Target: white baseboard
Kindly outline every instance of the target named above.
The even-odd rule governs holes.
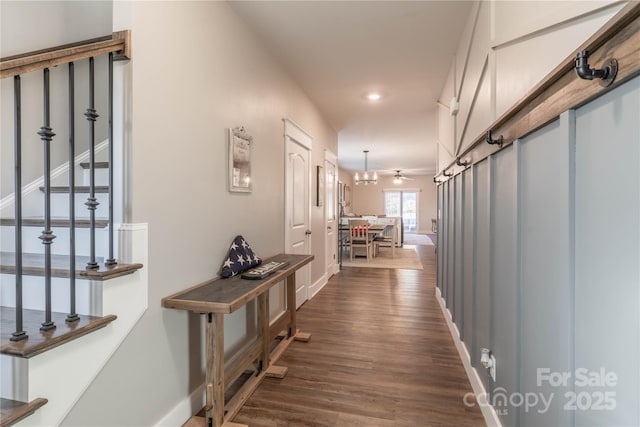
[[[187,397],[183,399],[161,419],[155,424],[155,427],[171,427],[182,426],[184,423],[205,406],[205,387],[204,383],[198,387]]]
[[[473,391],[476,396],[482,395],[486,395],[486,391],[476,369],[471,366],[470,356],[464,344],[461,340],[457,326],[452,322],[452,318],[450,313],[446,306],[441,294],[440,289],[436,287],[435,291],[437,300],[440,306],[446,321],[467,375],[471,384]],[[488,427],[502,427],[501,421],[493,407],[489,405],[480,405],[480,408]]]
[[[328,277],[327,273],[325,273],[314,283],[310,286],[309,293],[309,299],[313,298],[328,282]]]

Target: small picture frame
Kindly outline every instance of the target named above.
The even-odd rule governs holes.
[[[322,207],[324,203],[324,197],[325,181],[324,170],[322,166],[317,166],[317,199],[316,197],[318,207]]]
[[[228,129],[229,139],[228,188],[229,192],[252,192],[251,164],[251,155],[253,139],[246,131],[243,126]]]
[[[351,190],[350,186],[345,184],[344,191],[344,206],[346,207],[350,207],[351,205]]]

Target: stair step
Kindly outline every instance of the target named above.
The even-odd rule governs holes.
[[[26,227],[44,227],[44,218],[29,217],[22,219],[22,225]],[[53,227],[70,228],[70,220],[67,218],[61,218],[57,217],[55,218],[51,218],[51,226]],[[76,228],[90,228],[90,220],[85,218],[77,219],[75,221]],[[109,221],[106,219],[95,219],[95,227],[99,229],[108,227]],[[0,218],[0,225],[5,226],[15,226],[15,218]]]
[[[69,193],[70,186],[51,186],[50,189],[51,193]],[[75,186],[75,194],[90,193],[90,187],[88,186]],[[109,186],[95,186],[94,191],[96,193],[109,193]],[[39,187],[41,192],[44,192],[44,186]]]
[[[80,315],[78,320],[72,323],[65,322],[67,313],[52,313],[51,319],[57,327],[47,331],[41,331],[40,328],[45,319],[45,311],[23,309],[23,328],[29,338],[15,342],[10,340],[11,335],[15,330],[15,308],[9,307],[0,307],[1,314],[0,353],[25,358],[29,358],[81,337],[87,334],[102,328],[118,318],[114,314],[101,317]]]
[[[103,258],[96,258],[100,268],[93,270],[86,270],[85,267],[90,258],[87,256],[76,256],[76,279],[82,279],[102,281],[133,273],[144,266],[138,263],[132,264],[124,264],[120,263],[113,265],[105,265]],[[44,254],[23,253],[23,274],[30,276],[44,276]],[[65,255],[51,254],[52,277],[69,278],[69,255]],[[11,252],[0,252],[0,273],[15,274],[15,253]]]
[[[109,163],[105,161],[106,162],[96,162],[94,163],[94,167],[97,169],[108,169],[109,167]],[[81,162],[80,165],[82,169],[89,169],[89,162]]]
[[[0,427],[8,427],[18,422],[33,413],[48,402],[48,400],[43,398],[37,398],[30,402],[22,402],[8,399],[0,398]]]

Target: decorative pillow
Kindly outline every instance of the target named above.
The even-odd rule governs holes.
[[[230,247],[227,257],[223,265],[220,275],[223,278],[231,277],[239,274],[251,268],[261,264],[262,260],[255,254],[244,238],[240,235],[237,235]]]

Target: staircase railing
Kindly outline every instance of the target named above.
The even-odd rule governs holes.
[[[70,309],[65,322],[71,323],[80,319],[76,311],[76,298],[75,179],[74,165],[75,151],[75,85],[74,62],[87,59],[89,63],[89,100],[85,116],[89,123],[89,175],[90,179],[89,196],[86,203],[90,216],[90,258],[86,268],[94,270],[99,268],[95,253],[95,210],[99,204],[95,196],[95,123],[99,116],[95,109],[94,66],[94,57],[108,55],[108,122],[109,152],[108,171],[109,189],[108,229],[109,251],[104,268],[114,267],[117,263],[114,253],[113,215],[113,61],[131,58],[130,31],[112,33],[112,35],[0,59],[0,79],[14,77],[14,174],[15,252],[14,256],[16,301],[15,328],[10,341],[19,341],[28,337],[23,324],[23,280],[24,270],[22,236],[23,219],[22,204],[22,120],[21,74],[43,70],[43,124],[38,133],[43,143],[44,183],[44,229],[40,237],[44,246],[45,318],[40,329],[44,331],[57,327],[52,320],[51,294],[52,262],[51,246],[56,237],[51,229],[51,183],[50,156],[51,144],[55,135],[50,122],[50,88],[49,75],[51,67],[68,64],[69,128],[69,238],[70,247],[69,266],[70,290]]]
[[[21,84],[20,75],[14,76],[14,184],[16,189],[14,206],[15,210],[15,231],[14,235],[15,249],[15,263],[16,311],[16,329],[12,334],[11,341],[20,341],[28,336],[23,330],[22,301],[22,196],[21,167],[22,163],[21,148]]]

